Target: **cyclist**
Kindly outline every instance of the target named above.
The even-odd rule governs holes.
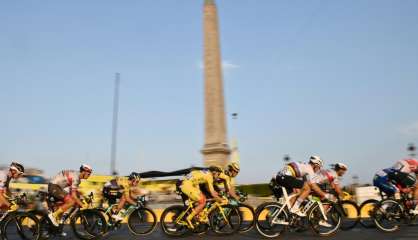
[[[331,197],[330,194],[325,192],[324,190],[330,187],[330,188],[334,189],[338,196],[342,197],[343,193],[341,189],[339,178],[343,176],[346,172],[348,168],[345,164],[341,163],[334,164],[332,169],[326,170],[321,170],[316,173],[312,179],[310,185],[311,189],[318,195],[323,199],[328,199]]]
[[[233,185],[233,178],[235,178],[238,174],[240,170],[238,163],[233,162],[235,163],[230,163],[224,171],[219,175],[218,179],[218,183],[223,183],[226,192],[233,198],[238,201],[239,201],[240,197],[236,194],[235,188]]]
[[[3,209],[9,209],[10,205],[10,203],[7,198],[7,195],[10,195],[9,190],[9,184],[12,179],[17,179],[22,176],[23,172],[24,174],[24,166],[16,162],[12,162],[8,170],[1,170],[0,173],[0,208]]]
[[[120,184],[120,179],[117,177],[116,177],[105,183],[102,190],[102,194],[105,201],[106,200],[109,205],[112,205],[116,203],[123,195],[123,189],[124,191],[122,184]]]
[[[64,212],[65,212],[76,204],[81,207],[85,207],[81,201],[78,196],[77,190],[82,179],[87,179],[91,175],[92,171],[92,167],[86,164],[82,164],[79,169],[79,171],[71,170],[64,170],[60,172],[49,181],[48,186],[48,195],[54,197],[56,200],[65,202],[54,212],[50,212],[48,215],[53,225],[58,226],[59,224],[58,218],[59,220]],[[69,191],[64,190],[69,187]]]
[[[335,163],[332,169],[328,170],[323,169],[317,172],[312,178],[309,184],[314,193],[321,197],[321,199],[329,199],[333,198],[333,195],[329,193],[326,193],[326,190],[330,188],[334,189],[336,193],[340,196],[342,196],[342,191],[340,185],[339,179],[338,178],[343,176],[346,172],[348,168],[345,164],[341,163]],[[319,221],[319,225],[326,227],[332,227],[332,225],[323,219]]]
[[[416,177],[415,173],[410,172],[402,171],[402,169],[391,167],[393,168],[387,168],[380,171],[376,173],[373,179],[373,185],[379,188],[383,192],[389,196],[393,196],[396,192],[405,192],[405,193],[409,192],[412,187],[416,186]],[[417,207],[415,207],[415,210],[412,210],[411,213],[418,214]],[[413,203],[416,204],[416,199]]]
[[[217,193],[214,189],[213,185],[215,180],[217,180],[222,171],[220,167],[215,166],[211,166],[208,170],[196,170],[192,171],[184,177],[180,186],[181,191],[194,203],[197,203],[197,205],[189,215],[186,219],[187,223],[193,229],[192,219],[196,216],[202,211],[205,206],[206,202],[206,197],[201,191],[199,185],[204,184],[212,197],[219,202],[223,202],[223,200]],[[207,221],[207,216],[201,216],[201,220]]]
[[[289,163],[277,174],[275,179],[277,184],[284,187],[288,193],[294,192],[295,188],[298,193],[297,198],[292,199],[293,205],[290,211],[300,216],[306,216],[299,209],[301,204],[309,195],[311,190],[309,184],[309,183],[316,172],[320,170],[323,164],[323,162],[320,157],[316,156],[311,156],[308,163],[293,162]]]
[[[146,191],[142,189],[138,188],[138,186],[140,182],[140,175],[137,173],[133,172],[128,176],[128,180],[127,182],[121,179],[116,183],[123,189],[122,196],[121,196],[117,207],[114,211],[112,217],[115,221],[122,221],[124,217],[120,215],[121,210],[123,209],[126,203],[133,205],[135,205],[138,203],[134,200],[139,196],[147,194],[147,191]]]

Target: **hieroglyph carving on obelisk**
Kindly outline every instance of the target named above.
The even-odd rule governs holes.
[[[204,164],[207,166],[212,165],[225,166],[228,162],[230,153],[230,149],[227,143],[227,137],[223,87],[222,70],[222,66],[220,50],[220,46],[218,22],[217,9],[214,0],[205,0],[204,5],[204,76],[205,98],[204,102],[205,106],[205,143],[202,152],[204,159]]]

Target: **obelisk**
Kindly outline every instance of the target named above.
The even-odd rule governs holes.
[[[230,153],[230,149],[227,143],[226,124],[223,87],[222,71],[219,34],[217,10],[214,0],[204,0],[204,77],[205,97],[204,101],[205,107],[205,143],[203,149],[201,151],[204,157],[204,163],[206,166],[215,165],[223,167],[228,163]]]

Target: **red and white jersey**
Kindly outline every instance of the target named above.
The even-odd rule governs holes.
[[[302,178],[306,178],[306,180],[310,181],[310,180],[314,175],[315,174],[313,169],[311,165],[308,163],[294,162],[292,162],[288,164],[280,171],[280,174],[285,175],[291,176],[302,179]]]
[[[80,183],[80,179],[79,177],[80,173],[79,171],[69,170],[63,170],[51,179],[50,183],[55,184],[59,186],[64,189],[65,188],[69,187],[71,191],[77,190],[78,187]]]
[[[338,176],[335,170],[324,170],[326,169],[318,171],[313,177],[312,176],[311,182],[318,184],[322,184],[326,183],[330,184],[333,183],[339,185],[340,183]]]
[[[396,163],[392,168],[400,171],[406,173],[410,174],[408,173],[418,172],[418,160],[414,159],[404,159],[406,160],[401,160],[397,162]]]
[[[11,177],[8,176],[9,170],[1,170],[0,173],[0,193],[2,193],[6,192],[9,187],[9,182],[10,184]]]

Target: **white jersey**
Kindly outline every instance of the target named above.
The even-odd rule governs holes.
[[[309,163],[293,162],[288,164],[279,172],[280,173],[278,174],[292,176],[301,179],[305,178],[308,182],[314,175],[314,171],[312,167]]]
[[[326,183],[330,184],[333,183],[338,185],[340,182],[337,174],[335,170],[320,170],[313,176],[311,181],[314,183],[318,184],[322,184]]]
[[[0,193],[6,192],[9,187],[9,182],[10,184],[11,177],[8,176],[9,170],[0,170]]]
[[[408,174],[416,171],[417,165],[418,165],[418,161],[414,159],[408,159],[406,160],[400,160],[397,162],[395,164],[392,168]]]
[[[69,170],[63,170],[54,177],[51,179],[50,183],[55,184],[59,186],[63,189],[69,187],[71,191],[76,190],[77,190],[78,187],[80,183],[80,180],[79,176],[81,174],[77,171]]]

